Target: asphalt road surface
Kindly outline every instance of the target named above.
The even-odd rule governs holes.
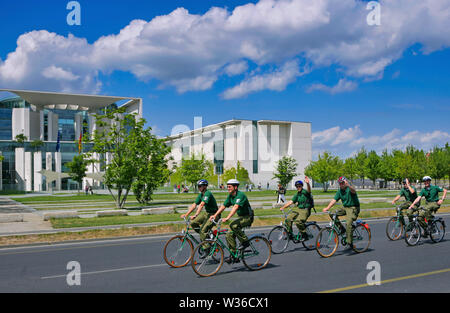
[[[422,239],[418,246],[408,247],[403,239],[393,242],[388,240],[385,233],[386,219],[368,221],[372,232],[372,242],[369,250],[361,254],[343,251],[341,246],[335,255],[328,259],[320,257],[316,251],[306,251],[301,244],[297,245],[290,243],[288,250],[284,254],[273,255],[270,264],[264,270],[252,272],[248,270],[240,263],[232,265],[225,264],[215,276],[207,278],[198,277],[189,266],[179,269],[170,268],[163,260],[162,252],[165,242],[172,236],[162,235],[136,239],[121,239],[27,247],[0,249],[0,292],[128,292],[173,293],[225,293],[245,292],[264,293],[335,292],[378,292],[382,293],[399,292],[403,293],[418,292],[450,292],[450,240],[449,228],[443,241],[434,245],[429,239]],[[381,270],[381,285],[368,286],[366,280],[372,269],[367,267],[370,261],[379,262]],[[74,268],[67,265],[72,261],[76,261],[81,267],[80,285],[69,286],[67,276]],[[270,227],[256,230],[268,235]],[[441,215],[449,226],[450,216]]]

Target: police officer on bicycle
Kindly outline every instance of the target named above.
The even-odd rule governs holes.
[[[193,210],[197,208],[196,213],[190,217],[192,221],[191,226],[200,236],[201,241],[205,240],[209,231],[211,230],[214,225],[210,218],[212,216],[217,212],[218,208],[216,200],[211,192],[212,191],[207,190],[208,184],[208,180],[200,179],[197,184],[200,192],[198,196],[187,212],[180,217],[184,218],[190,215]],[[220,218],[220,214],[215,217],[215,222]]]
[[[287,218],[287,225],[291,231],[292,229],[292,225],[294,221],[301,235],[301,240],[307,240],[306,226],[305,225],[307,220],[311,214],[311,206],[312,202],[311,197],[311,187],[309,182],[309,178],[305,175],[305,182],[307,187],[307,191],[303,188],[304,184],[302,181],[295,181],[295,187],[297,188],[297,192],[292,199],[280,208],[280,210],[283,210],[296,202],[298,209],[293,209]]]
[[[254,214],[247,197],[244,193],[238,190],[239,185],[239,181],[235,179],[232,179],[227,182],[227,189],[229,194],[225,201],[218,210],[215,215],[211,216],[210,219],[216,219],[227,207],[231,207],[231,211],[227,217],[222,219],[222,223],[228,221],[233,215],[238,214],[238,218],[230,223],[230,230],[226,235],[226,240],[231,252],[235,254],[237,250],[236,243],[236,237],[240,242],[243,248],[248,247],[249,245],[247,236],[242,229],[245,227],[250,227],[254,219]],[[226,260],[227,263],[233,263],[240,261],[231,255]]]
[[[420,202],[412,207],[412,209],[409,208],[414,201],[417,197],[417,192],[415,187],[411,185],[410,184],[408,179],[407,178],[403,180],[403,187],[400,191],[399,195],[398,195],[393,199],[392,203],[394,206],[396,202],[403,196],[406,200],[398,206],[402,211],[403,217],[404,215],[403,210],[406,210],[406,215],[408,216],[409,222],[412,222],[414,212],[417,211],[420,204]]]
[[[336,201],[342,200],[343,207],[334,212],[339,216],[346,216],[346,241],[350,249],[353,245],[353,223],[358,217],[360,210],[360,203],[357,195],[356,190],[349,182],[346,178],[342,176],[338,180],[339,185],[339,189],[336,194],[333,200],[331,200],[327,207],[323,209],[323,212],[326,212],[338,202]],[[341,223],[338,220],[337,222],[339,226],[343,227]]]
[[[442,204],[446,197],[447,189],[435,185],[431,185],[431,180],[432,180],[430,176],[426,176],[422,178],[425,186],[421,191],[419,195],[409,208],[411,209],[415,205],[420,202],[422,197],[426,199],[426,203],[427,204],[423,205],[424,211],[419,213],[418,221],[423,229],[427,230],[427,224],[424,219],[425,218],[430,222],[433,218],[433,213],[436,213]],[[439,192],[443,192],[442,199],[439,199]],[[428,236],[428,232],[425,230],[424,238]]]

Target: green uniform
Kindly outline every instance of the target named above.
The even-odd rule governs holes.
[[[230,230],[226,235],[226,239],[228,246],[233,253],[237,252],[236,251],[236,237],[241,243],[248,240],[248,238],[242,229],[245,227],[249,227],[253,222],[254,217],[253,212],[247,197],[243,192],[237,191],[236,196],[229,194],[223,205],[226,207],[233,207],[236,205],[240,206],[237,211],[238,219],[234,220],[230,225]]]
[[[205,204],[204,209],[191,223],[191,227],[200,235],[201,242],[205,240],[208,233],[214,225],[212,221],[210,221],[210,217],[216,213],[218,209],[217,203],[212,193],[208,189],[202,194],[201,192],[195,200],[195,204],[198,205],[202,202],[206,203]],[[219,215],[216,219],[216,221],[221,218]]]
[[[287,225],[291,230],[293,222],[295,222],[297,227],[302,235],[302,236],[306,234],[306,229],[305,224],[311,213],[311,194],[307,190],[303,189],[301,191],[294,195],[291,201],[297,204],[297,209],[293,209],[287,218]]]
[[[360,203],[358,197],[356,193],[354,194],[351,192],[349,186],[343,190],[339,189],[333,199],[337,201],[341,200],[344,208],[340,208],[334,211],[338,216],[346,216],[346,240],[348,244],[352,244],[353,236],[353,222],[356,221],[360,211]],[[338,220],[337,222],[338,226],[343,226]],[[330,215],[332,214],[330,211]]]
[[[414,212],[418,210],[420,203],[420,202],[415,205],[412,209],[408,209],[411,205],[416,199],[418,197],[416,189],[414,186],[410,186],[414,191],[412,194],[409,189],[410,188],[402,188],[399,195],[404,197],[405,201],[401,204],[399,206],[402,211],[406,209],[406,215],[407,215],[410,222],[412,222]],[[402,214],[404,215],[403,211]]]
[[[439,200],[439,192],[443,192],[443,189],[438,186],[430,185],[430,187],[422,189],[420,193],[420,197],[425,197],[427,203],[422,207],[426,210],[419,213],[418,221],[425,230],[427,225],[424,219],[431,220],[433,217],[433,213],[436,213],[441,206],[437,203]]]

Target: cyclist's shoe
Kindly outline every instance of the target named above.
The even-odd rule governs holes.
[[[225,261],[226,263],[230,264],[239,263],[240,261],[240,259],[238,258],[232,257],[234,256],[230,256],[226,258]]]
[[[346,251],[352,251],[353,249],[353,244],[348,244],[347,242],[347,245],[345,249],[343,250]]]
[[[423,238],[426,238],[430,235],[429,234],[428,230],[425,230],[423,234]]]
[[[302,242],[306,241],[310,239],[309,235],[306,233],[301,233],[299,239],[300,242]]]
[[[250,242],[248,240],[243,242],[242,242],[240,246],[237,248],[240,250],[244,249],[250,246]]]
[[[208,248],[204,248],[206,249],[200,248],[199,251],[199,257],[200,259],[204,259],[205,257],[209,255],[210,251],[210,247]]]

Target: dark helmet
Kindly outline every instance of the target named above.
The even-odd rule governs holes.
[[[199,186],[208,186],[208,181],[204,179],[202,179],[198,181],[197,184]]]
[[[301,186],[305,185],[304,184],[303,181],[299,180],[300,181],[296,181],[295,184],[296,187]]]

